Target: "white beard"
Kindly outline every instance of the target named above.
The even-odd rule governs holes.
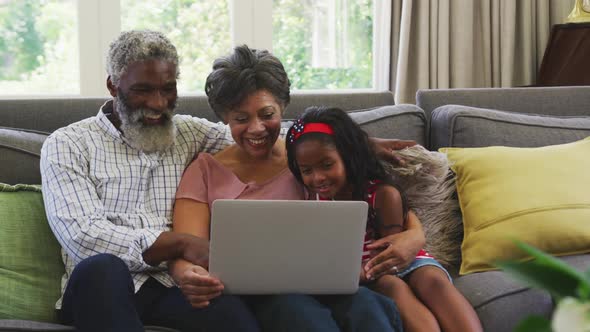
[[[172,118],[174,109],[166,110],[162,115],[164,120],[162,124],[154,125],[146,125],[141,121],[146,115],[157,114],[161,113],[148,109],[139,109],[131,110],[125,103],[125,98],[118,97],[115,101],[115,109],[118,114],[121,121],[120,129],[130,145],[134,148],[146,153],[163,152],[170,148],[174,142],[177,130]]]

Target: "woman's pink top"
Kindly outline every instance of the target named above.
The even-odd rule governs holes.
[[[286,200],[302,200],[306,198],[304,188],[294,177],[288,168],[287,168],[272,178],[262,183],[243,183],[231,170],[220,163],[211,155],[207,153],[200,153],[197,158],[188,167],[185,171],[179,185],[176,195],[177,199],[184,198],[206,203],[210,206],[215,199],[263,199]]]

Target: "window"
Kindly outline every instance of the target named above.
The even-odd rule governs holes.
[[[273,51],[283,62],[295,89],[338,89],[373,88],[372,72],[373,0],[320,0],[310,1],[288,0],[273,0]]]
[[[177,47],[180,57],[179,94],[203,93],[205,80],[214,59],[231,51],[232,45],[247,44],[251,47],[270,50],[283,61],[295,89],[375,89],[375,74],[389,70],[376,70],[375,52],[373,44],[376,22],[374,14],[385,0],[136,0],[0,0],[0,95],[37,95],[48,94],[94,96],[106,96],[105,54],[110,43],[122,30],[147,29],[163,31]],[[388,30],[389,26],[378,29]]]
[[[75,0],[1,0],[0,5],[0,90],[3,95],[60,94],[79,94],[79,70],[76,4]]]

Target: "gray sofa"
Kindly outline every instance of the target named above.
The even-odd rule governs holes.
[[[522,146],[540,146],[574,141],[590,135],[590,87],[564,87],[557,88],[464,89],[446,90],[422,90],[417,93],[417,105],[394,105],[392,93],[386,92],[338,93],[295,93],[285,115],[286,119],[293,118],[306,107],[312,105],[330,105],[345,108],[374,137],[411,139],[432,150],[447,146],[468,147],[495,145]],[[0,182],[11,184],[40,184],[38,167],[40,147],[47,133],[73,122],[96,114],[104,98],[62,98],[35,100],[0,100]],[[523,318],[531,314],[549,316],[553,308],[552,300],[546,293],[523,286],[501,272],[493,271],[455,277],[454,283],[475,307],[486,331],[509,331]],[[208,106],[204,96],[180,98],[177,112],[203,117],[216,121],[215,116]],[[0,329],[21,326],[31,329],[68,329],[66,327],[29,322],[19,316],[19,320],[0,320]],[[585,254],[563,258],[580,270],[590,267],[590,255]],[[4,222],[0,219],[0,233]]]
[[[479,147],[497,145],[520,147],[534,147],[572,142],[590,136],[590,86],[573,87],[500,88],[492,89],[469,89],[423,90],[417,92],[417,106],[423,110],[429,120],[428,127],[428,146],[432,151],[442,147]],[[492,271],[466,275],[455,278],[454,283],[469,300],[476,310],[486,331],[511,331],[519,321],[528,315],[533,314],[550,317],[554,305],[548,293],[526,287],[499,271]],[[590,254],[562,257],[566,262],[584,272],[590,267]]]

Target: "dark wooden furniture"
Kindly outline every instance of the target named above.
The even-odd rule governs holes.
[[[568,24],[559,24],[553,26],[550,36],[544,55],[537,79],[537,86],[563,86],[590,85],[590,23],[572,23]]]

